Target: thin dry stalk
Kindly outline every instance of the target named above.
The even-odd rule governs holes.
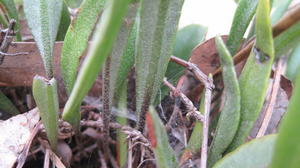
[[[212,90],[214,87],[212,76],[212,75],[207,76],[194,64],[181,59],[174,56],[171,56],[171,61],[183,66],[189,70],[194,73],[195,77],[201,82],[204,84],[205,88],[205,102],[204,113],[203,132],[203,137],[201,151],[201,162],[200,167],[202,168],[206,168],[207,166],[207,162],[208,142],[209,125],[210,107],[212,94]]]
[[[270,121],[273,113],[275,104],[276,102],[277,96],[280,86],[280,82],[281,76],[283,72],[283,61],[281,60],[279,60],[277,64],[277,68],[275,69],[274,78],[274,79],[272,83],[272,87],[270,95],[270,99],[266,101],[266,110],[264,118],[261,126],[256,137],[257,138],[264,136]]]
[[[49,168],[50,164],[50,150],[48,149],[46,149],[45,153],[44,162],[44,166],[42,167],[46,168]]]
[[[4,35],[3,41],[1,42],[0,51],[0,66],[3,63],[5,56],[12,56],[25,55],[29,54],[27,52],[13,53],[6,53],[10,44],[11,44],[11,40],[12,41],[10,37],[12,36],[10,35],[14,35],[14,29],[16,22],[13,18],[12,20],[10,20],[8,28],[2,31],[2,32],[6,33]]]

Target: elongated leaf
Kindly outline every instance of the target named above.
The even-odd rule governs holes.
[[[64,41],[65,36],[69,27],[71,19],[70,18],[70,14],[68,10],[68,8],[64,2],[63,4],[61,16],[60,23],[56,39],[58,41]]]
[[[79,123],[77,120],[80,115],[79,111],[75,109],[77,109],[80,105],[83,99],[94,82],[96,78],[99,73],[103,63],[104,63],[105,59],[109,54],[113,46],[114,41],[115,41],[122,22],[122,19],[125,15],[127,11],[128,5],[130,0],[125,0],[121,1],[117,0],[109,0],[107,3],[99,24],[96,29],[97,31],[94,38],[94,42],[83,64],[70,96],[65,106],[63,114],[63,119],[71,123],[74,127],[78,127]]]
[[[133,3],[135,4],[130,4],[129,7],[127,15],[124,20],[119,32],[117,39],[112,49],[112,51],[110,55],[106,61],[103,74],[104,87],[104,91],[103,96],[106,92],[105,88],[108,88],[109,94],[109,107],[111,108],[113,101],[113,99],[117,90],[118,83],[116,83],[119,78],[120,69],[123,65],[123,61],[127,62],[126,58],[130,59],[135,56],[133,55],[124,55],[128,53],[125,53],[127,49],[127,42],[129,42],[130,30],[131,32],[133,24],[136,17],[136,16],[138,5],[138,3]],[[124,74],[126,76],[123,76],[123,80],[128,76]],[[130,71],[127,68],[126,71]]]
[[[271,21],[272,25],[276,24],[280,19],[286,11],[287,10],[289,6],[292,1],[293,0],[273,0],[271,16]]]
[[[0,110],[10,114],[11,115],[16,115],[20,113],[19,111],[8,98],[4,95],[2,91],[0,91]]]
[[[211,167],[215,162],[221,158],[223,153],[232,141],[237,130],[239,122],[240,116],[240,93],[237,76],[235,71],[233,62],[232,57],[220,36],[217,36],[215,40],[217,49],[220,57],[223,71],[223,76],[225,95],[225,103],[220,115],[215,133],[215,135],[210,148],[209,154],[209,158],[208,162]]]
[[[298,22],[282,33],[274,39],[274,46],[275,50],[276,58],[283,56],[293,49],[299,44],[300,38],[300,22]]]
[[[214,165],[213,168],[261,168],[265,168],[271,163],[272,155],[275,145],[276,135],[270,135],[254,140],[253,140],[241,146],[234,151],[228,154],[221,160]]]
[[[37,75],[37,76],[34,77],[33,82],[33,87],[32,89],[34,98],[40,112],[40,115],[46,131],[48,139],[49,139],[52,150],[56,150],[57,141],[58,121],[58,117],[59,107],[58,102],[57,87],[57,83],[55,79],[48,80],[43,77]]]
[[[298,46],[294,49],[293,53],[289,56],[287,66],[286,72],[286,76],[291,80],[294,81],[296,77],[297,73],[298,71],[299,73],[300,67],[299,69],[300,65],[300,44],[298,44]]]
[[[153,103],[156,94],[160,86],[167,68],[168,62],[171,55],[173,43],[174,41],[181,9],[182,8],[183,0],[154,0],[150,1],[146,0],[142,0],[141,3],[139,30],[137,45],[137,55],[135,60],[136,70],[136,110],[139,117],[139,130],[143,130],[146,112],[148,109],[148,105]]]
[[[178,166],[174,152],[172,148],[170,147],[168,139],[166,130],[159,117],[153,107],[150,107],[150,115],[147,115],[147,126],[149,130],[149,135],[152,139],[151,140],[151,144],[155,154],[156,162],[160,168],[174,168],[178,167]]]
[[[53,75],[53,57],[52,59],[53,53],[53,46],[56,38],[59,25],[61,16],[62,4],[63,2],[60,0],[24,0],[24,10],[27,20],[28,25],[30,28],[38,47],[42,57],[47,76],[50,79]]]
[[[188,60],[192,51],[196,46],[197,45],[204,41],[206,36],[207,31],[207,27],[195,24],[192,24],[185,27],[184,27],[177,32],[176,37],[175,43],[173,51],[173,55],[179,58],[186,60]],[[167,70],[165,75],[169,82],[175,84],[178,80],[183,74],[185,70],[186,69],[176,63],[170,62],[168,65]],[[161,91],[159,95],[157,95],[155,104],[159,103],[161,98],[163,98],[168,94],[169,90],[166,86],[161,86]]]
[[[280,168],[284,167],[293,168],[298,168],[300,164],[299,155],[300,157],[300,137],[299,133],[300,123],[299,121],[300,117],[300,111],[299,113],[300,106],[299,101],[300,103],[300,73],[298,72],[295,89],[294,89],[292,98],[291,99],[288,108],[287,113],[280,127],[278,138],[276,142],[276,144],[274,156],[272,161],[271,168]]]
[[[251,20],[252,20],[254,13],[255,15],[255,10],[257,6],[258,0],[240,0],[234,16],[233,22],[231,27],[229,36],[226,44],[227,44],[228,49],[232,55],[234,55],[239,47],[242,41],[244,34],[246,31]]]
[[[13,0],[0,0],[0,2],[3,6],[2,5],[2,10],[6,10],[3,12],[7,12],[9,17],[9,19],[15,19],[16,21],[16,25],[15,30],[17,30],[17,34],[16,37],[17,41],[21,41],[20,26],[19,21],[18,14],[15,3]]]
[[[245,66],[241,74],[239,81],[240,88],[241,94],[241,117],[238,131],[230,147],[229,151],[231,151],[240,145],[244,143],[258,117],[264,102],[265,97],[272,66],[274,58],[274,52],[272,34],[269,12],[270,11],[269,0],[260,0],[257,10],[256,17],[256,36],[257,38],[256,43],[252,50]]]
[[[98,18],[100,15],[104,5],[105,0],[84,0],[81,6],[80,5],[80,10],[76,18],[72,22],[67,32],[64,42],[62,50],[61,61],[61,69],[64,82],[68,93],[70,94],[74,85],[76,79],[78,66],[79,66],[79,60],[82,55],[86,49],[88,44],[89,37],[90,37],[94,28]]]

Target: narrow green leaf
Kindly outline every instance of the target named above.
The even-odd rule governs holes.
[[[178,167],[178,164],[173,150],[170,146],[168,139],[166,130],[157,113],[153,107],[150,107],[149,111],[151,116],[147,122],[151,122],[151,130],[155,132],[153,137],[151,138],[155,138],[156,139],[152,139],[151,143],[154,150],[156,161],[156,162],[160,168],[174,168]],[[154,126],[154,130],[152,130],[153,128]]]
[[[106,8],[105,8],[98,26],[97,27],[94,39],[94,42],[85,60],[84,61],[73,89],[69,98],[65,106],[63,114],[63,119],[71,123],[74,127],[78,127],[79,122],[73,119],[75,115],[77,117],[81,115],[77,109],[80,105],[83,99],[89,90],[92,86],[96,78],[100,71],[102,65],[109,54],[117,37],[123,18],[126,14],[128,6],[130,0],[121,0],[123,1],[115,0],[109,0],[106,4]]]
[[[17,30],[17,32],[16,37],[17,41],[21,41],[20,26],[19,21],[18,14],[15,3],[13,0],[0,0],[0,3],[4,6],[1,6],[5,8],[1,8],[7,11],[9,19],[13,19],[16,20],[16,25],[15,30]]]
[[[230,144],[234,137],[238,127],[240,116],[240,93],[237,76],[235,70],[231,54],[229,52],[220,36],[215,37],[216,47],[219,54],[223,71],[222,70],[223,76],[225,95],[225,103],[221,112],[218,122],[214,137],[210,148],[208,162],[211,167],[215,162],[221,158],[223,153]]]
[[[276,135],[269,135],[258,139],[255,139],[241,146],[234,151],[228,154],[214,165],[213,168],[262,168],[266,168],[271,162],[274,149],[275,145]]]
[[[91,35],[96,23],[98,18],[100,15],[104,5],[105,0],[84,0],[80,7],[79,12],[77,16],[72,22],[66,34],[62,50],[61,61],[61,69],[64,82],[68,93],[70,94],[74,85],[76,79],[78,66],[79,66],[79,62],[80,58],[86,49],[88,45],[89,38]]]
[[[235,12],[234,18],[232,23],[228,39],[226,44],[227,44],[228,49],[232,55],[234,55],[240,46],[241,43],[245,32],[246,32],[247,29],[251,20],[252,20],[254,13],[255,15],[255,10],[257,6],[258,0],[240,0],[237,8]]]
[[[138,3],[133,3],[129,5],[129,7],[128,12],[124,20],[115,43],[112,49],[112,51],[109,57],[106,61],[104,68],[103,77],[103,81],[107,80],[104,83],[104,88],[108,87],[109,95],[109,107],[111,108],[117,89],[118,85],[119,85],[117,80],[123,77],[123,81],[127,76],[126,75],[121,77],[119,75],[120,71],[119,71],[123,64],[124,63],[120,61],[125,61],[125,65],[128,60],[123,60],[129,57],[129,59],[133,58],[135,56],[133,55],[124,55],[129,53],[125,53],[128,48],[126,48],[129,41],[130,32],[132,29],[136,15],[138,7]],[[108,86],[105,86],[107,81],[108,85]],[[128,71],[130,70],[126,69],[124,70]]]
[[[183,0],[141,0],[140,18],[137,41],[137,53],[135,61],[136,69],[136,110],[139,117],[139,129],[143,130],[145,116],[148,109],[148,105],[153,103],[156,94],[160,86],[167,68],[168,62],[172,52],[172,48],[176,33],[179,18],[183,2]]]
[[[192,24],[182,28],[177,32],[176,37],[175,43],[173,51],[173,55],[177,57],[182,59],[187,60],[190,58],[192,50],[199,44],[205,40],[206,35],[207,31],[207,27],[195,24]],[[169,62],[166,73],[165,75],[169,82],[175,84],[178,80],[183,74],[185,70],[186,69],[182,67],[175,63],[171,62]],[[161,89],[160,95],[157,95],[155,104],[159,103],[160,102],[160,98],[164,98],[168,93],[169,91],[168,87],[167,87],[163,85],[160,89]]]
[[[27,20],[28,25],[30,28],[38,47],[43,60],[44,65],[46,72],[47,77],[50,78],[53,76],[53,48],[57,33],[60,21],[61,15],[62,6],[63,2],[60,0],[24,0],[24,10]]]
[[[40,115],[46,131],[48,139],[49,139],[52,150],[56,150],[58,129],[58,117],[59,107],[58,102],[57,87],[57,83],[55,79],[53,77],[51,80],[47,80],[47,79],[41,76],[36,75],[33,80],[33,84],[32,89],[34,98],[40,112]]]
[[[239,128],[233,142],[230,146],[229,151],[231,151],[240,145],[244,143],[258,117],[263,105],[273,62],[274,58],[274,52],[271,26],[269,14],[270,11],[269,0],[260,0],[258,6],[256,16],[256,36],[257,38],[255,46],[254,46],[240,77],[239,82],[241,94],[241,117],[240,121]]]
[[[9,99],[4,95],[2,91],[0,91],[0,110],[1,110],[5,112],[10,114],[11,115],[16,115],[20,113],[19,111]]]
[[[296,77],[298,71],[299,73],[300,69],[300,44],[298,44],[298,45],[291,54],[288,59],[287,67],[286,71],[286,75],[290,80],[294,81]]]
[[[271,21],[272,25],[276,24],[281,18],[288,8],[290,4],[293,1],[291,0],[273,0],[271,16]]]
[[[283,32],[278,36],[274,39],[274,46],[275,50],[276,58],[283,56],[293,49],[299,44],[300,38],[300,22],[298,22]]]
[[[70,16],[70,12],[69,14],[68,8],[64,2],[63,4],[62,11],[61,15],[60,24],[59,26],[57,35],[56,40],[59,41],[64,41],[65,36],[69,27],[71,19]]]
[[[279,132],[278,138],[276,142],[276,145],[274,155],[271,166],[271,168],[280,168],[284,167],[291,168],[299,168],[300,162],[299,158],[300,154],[300,137],[299,133],[300,123],[300,110],[299,112],[300,106],[300,74],[298,71],[295,88],[293,92],[293,95],[290,101],[288,108],[287,113],[280,127]]]

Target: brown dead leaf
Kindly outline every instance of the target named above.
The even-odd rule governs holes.
[[[3,168],[12,168],[20,154],[23,151],[31,137],[31,133],[38,122],[40,117],[39,112],[37,108],[34,109],[26,113],[21,114],[4,121],[0,121],[0,167]]]

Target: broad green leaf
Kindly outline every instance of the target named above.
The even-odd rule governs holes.
[[[136,110],[139,117],[139,129],[143,130],[145,116],[149,105],[153,103],[157,92],[161,85],[164,75],[166,71],[169,59],[172,53],[172,48],[176,33],[179,18],[183,2],[183,0],[142,0],[141,3],[139,27],[138,26],[137,49],[137,53],[135,61],[136,71]]]
[[[68,7],[73,8],[78,8],[81,4],[83,0],[64,0],[65,2],[68,6]]]
[[[276,24],[280,19],[286,11],[287,10],[289,6],[292,1],[293,0],[273,0],[271,15],[271,21],[272,25]]]
[[[278,36],[274,39],[274,46],[275,50],[276,58],[283,56],[293,49],[299,44],[300,36],[300,22],[298,22],[283,32]]]
[[[213,168],[265,168],[270,164],[272,159],[272,155],[274,150],[276,138],[278,136],[274,135],[270,135],[259,138],[260,139],[255,139],[241,146],[234,151],[228,154],[214,165]]]
[[[55,79],[53,77],[51,80],[47,80],[47,79],[41,76],[36,75],[33,80],[33,84],[32,89],[34,98],[38,108],[39,109],[41,118],[47,134],[48,139],[49,139],[52,150],[56,150],[57,141],[58,127],[58,115],[59,109],[58,100],[57,87],[57,83]]]
[[[84,0],[80,7],[80,10],[77,16],[70,25],[64,40],[62,51],[61,60],[61,69],[64,82],[68,93],[70,94],[74,85],[77,75],[77,71],[79,64],[80,57],[82,56],[88,45],[89,38],[91,35],[96,23],[98,18],[100,15],[104,5],[105,0]]]
[[[300,110],[299,112],[300,106],[300,73],[298,72],[296,79],[296,83],[292,98],[291,99],[288,107],[287,112],[280,127],[277,141],[276,142],[275,151],[273,156],[274,156],[272,161],[271,168],[280,168],[284,167],[291,168],[299,168],[300,162],[299,158],[300,154],[300,136],[299,132],[300,124]]]
[[[99,23],[97,26],[94,38],[94,42],[89,51],[87,56],[84,61],[73,89],[69,98],[65,106],[63,113],[63,119],[71,123],[74,127],[78,127],[79,123],[77,120],[80,115],[79,111],[76,109],[80,106],[83,99],[89,90],[92,86],[97,77],[106,58],[109,54],[117,37],[124,16],[126,15],[128,6],[130,0],[121,0],[123,1],[115,0],[108,0],[107,3]]]
[[[11,115],[16,115],[20,113],[19,111],[10,100],[6,97],[2,91],[0,91],[0,110],[5,112]]]
[[[257,6],[258,0],[240,0],[237,8],[235,12],[234,18],[232,23],[228,39],[226,44],[227,44],[228,49],[232,55],[234,55],[240,46],[244,35],[247,29],[249,24],[252,19],[254,14],[255,14],[255,10]]]
[[[233,142],[230,146],[229,151],[233,150],[240,145],[244,143],[258,117],[263,105],[266,94],[267,89],[272,66],[274,58],[274,49],[273,44],[271,24],[269,14],[270,11],[269,0],[260,0],[258,6],[256,16],[256,43],[253,48],[240,76],[239,83],[241,95],[241,116],[240,121],[239,128]]]
[[[44,65],[47,77],[50,78],[53,76],[53,49],[54,43],[56,38],[59,25],[61,16],[62,4],[63,4],[62,0],[24,0],[24,10],[26,17],[28,25],[30,28],[39,49]]]
[[[286,76],[291,80],[294,81],[296,77],[298,71],[299,73],[300,69],[300,44],[298,44],[298,45],[291,54],[288,59],[286,72]]]
[[[206,35],[207,31],[207,27],[195,24],[192,24],[182,28],[177,32],[176,37],[175,44],[173,50],[173,55],[177,57],[182,59],[187,60],[190,58],[192,50],[199,44],[205,40]],[[185,70],[185,68],[175,63],[171,62],[169,62],[166,73],[165,75],[169,82],[175,84],[178,80],[183,74]],[[161,89],[160,95],[157,95],[155,104],[159,103],[160,102],[160,98],[163,98],[168,94],[169,90],[166,86],[162,85],[160,89]]]
[[[178,167],[178,165],[174,152],[169,143],[167,133],[165,127],[153,107],[150,107],[149,111],[150,113],[149,117],[147,117],[147,126],[149,130],[150,137],[153,138],[151,141],[152,148],[154,151],[156,162],[159,168],[174,168]]]
[[[213,140],[209,151],[209,155],[208,162],[211,167],[215,162],[221,158],[223,153],[230,144],[234,137],[238,127],[240,116],[240,93],[237,76],[235,70],[231,54],[229,52],[220,36],[217,36],[215,39],[216,47],[219,54],[223,71],[222,70],[224,84],[225,98],[225,102],[219,118],[217,126]]]
[[[7,12],[9,19],[13,19],[16,20],[16,25],[15,30],[17,30],[17,34],[16,37],[17,41],[21,41],[20,26],[19,21],[18,14],[15,3],[13,0],[0,0],[0,4],[2,4],[3,5],[1,9],[5,11],[3,12]]]
[[[117,156],[120,167],[126,166],[128,149],[126,142],[126,135],[124,134],[119,130],[117,132],[117,145],[118,143],[117,150]],[[122,113],[123,112],[127,112],[127,84],[125,81],[121,91],[119,100],[118,105],[118,112]],[[126,118],[119,116],[118,115],[116,121],[122,125],[127,125],[127,118]]]
[[[60,23],[56,39],[58,41],[64,41],[65,36],[69,27],[71,19],[70,18],[70,14],[68,10],[68,8],[64,2],[63,4],[61,16]]]
[[[106,60],[105,67],[104,65],[103,72],[103,83],[104,87],[103,96],[104,97],[105,92],[108,91],[109,97],[109,108],[111,108],[117,89],[119,85],[117,80],[122,77],[119,76],[120,68],[124,65],[122,64],[124,63],[120,61],[125,61],[124,64],[126,64],[128,60],[124,60],[127,59],[125,58],[130,59],[134,57],[134,55],[126,55],[127,45],[129,41],[130,32],[132,29],[136,15],[138,7],[138,3],[133,3],[135,4],[130,4],[129,7],[127,15],[124,20],[122,24],[117,38],[112,49],[112,51],[110,55]],[[123,76],[123,81],[127,76],[127,75]]]

